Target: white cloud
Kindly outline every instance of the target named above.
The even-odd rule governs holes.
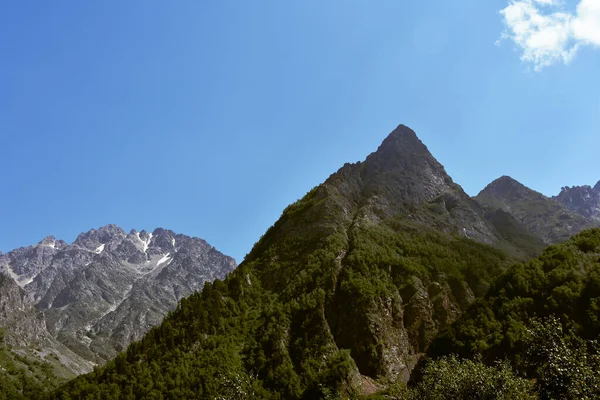
[[[522,50],[521,61],[532,64],[534,69],[538,71],[547,66],[561,61],[567,64],[572,60],[580,47],[585,45],[600,46],[600,0],[580,0],[575,10],[567,12],[563,0],[510,0],[508,6],[500,11],[507,29],[502,35],[502,39],[510,39]]]

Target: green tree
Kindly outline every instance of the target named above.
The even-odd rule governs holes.
[[[532,321],[526,337],[528,362],[536,375],[536,385],[541,399],[589,400],[600,398],[600,354],[597,342],[584,340],[570,332],[565,332],[561,323],[556,317],[551,317],[544,320],[536,319]]]

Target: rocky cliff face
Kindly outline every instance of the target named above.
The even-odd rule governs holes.
[[[51,357],[59,363],[49,363],[56,377],[69,377],[90,371],[94,365],[71,351],[50,335],[46,329],[44,320],[35,309],[31,299],[24,290],[17,285],[15,281],[8,276],[0,273],[0,328],[2,332],[0,343],[9,345],[11,350],[4,353],[10,360],[15,355],[44,363]]]
[[[479,193],[474,199],[485,209],[490,212],[500,210],[511,215],[515,219],[528,229],[527,230],[547,244],[558,243],[566,240],[571,236],[587,228],[594,226],[594,222],[582,215],[571,211],[566,207],[558,202],[540,193],[528,188],[517,181],[507,176],[503,176],[490,184]]]
[[[202,288],[205,282],[224,277],[236,267],[235,261],[219,252],[204,241],[159,228],[151,233],[132,231],[128,234],[114,224],[82,234],[70,245],[49,236],[36,245],[15,250],[0,256],[0,268],[18,284],[39,313],[50,335],[87,360],[101,363],[113,357],[130,343],[138,339],[153,326],[159,324],[167,313],[173,309],[179,300]]]
[[[581,215],[586,218],[596,221],[600,224],[600,181],[593,188],[587,185],[583,186],[563,187],[560,194],[553,197],[554,200],[560,203],[573,212]]]
[[[0,325],[5,331],[4,341],[9,344],[17,346],[25,346],[29,343],[47,339],[48,336],[42,320],[38,319],[34,310],[33,305],[25,292],[8,276],[0,274]]]

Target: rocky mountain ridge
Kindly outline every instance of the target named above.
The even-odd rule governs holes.
[[[525,186],[511,177],[503,176],[494,181],[484,188],[474,199],[488,212],[494,212],[500,210],[508,214],[521,224],[532,234],[546,244],[552,244],[564,241],[573,235],[585,229],[597,226],[600,222],[565,206],[554,198],[550,198]]]
[[[131,230],[128,234],[114,224],[80,234],[71,245],[50,235],[35,245],[0,254],[0,269],[20,286],[35,309],[49,335],[88,361],[100,364],[113,357],[130,343],[138,339],[153,326],[159,324],[164,316],[175,307],[179,300],[202,288],[205,282],[224,277],[236,267],[235,261],[219,252],[203,240],[182,235],[160,228],[151,232]]]
[[[558,195],[553,197],[554,200],[562,204],[571,211],[579,214],[587,218],[600,222],[600,181],[593,187],[588,185],[571,187],[565,186]]]

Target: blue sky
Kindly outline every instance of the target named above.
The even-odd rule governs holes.
[[[500,175],[510,175],[546,195],[556,194],[563,185],[595,184],[600,178],[598,159],[600,144],[600,45],[597,0],[578,0],[560,4],[554,0],[481,0],[409,2],[403,1],[177,1],[4,2],[0,7],[0,163],[2,191],[0,198],[0,251],[34,243],[51,234],[70,242],[80,232],[109,223],[140,230],[161,227],[203,238],[240,261],[263,232],[278,218],[282,210],[345,163],[363,160],[400,123],[411,126],[451,175],[471,195]]]

